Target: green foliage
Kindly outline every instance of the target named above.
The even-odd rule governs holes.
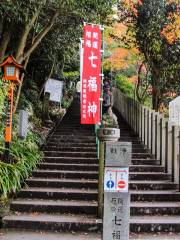
[[[7,94],[8,84],[6,83],[1,79],[0,80],[0,121],[3,114],[3,111],[5,103],[5,99]]]
[[[5,121],[4,117],[5,105],[7,97],[8,87],[8,83],[4,82],[5,81],[0,81],[0,122],[1,120],[0,129],[0,200],[8,197],[9,194],[17,191],[21,186],[24,181],[35,167],[42,157],[42,154],[38,146],[44,142],[43,138],[31,131],[29,131],[26,140],[22,140],[18,138],[17,129],[18,122],[17,115],[14,115],[13,120],[13,139],[10,150],[10,154],[12,159],[14,163],[12,164],[7,164],[2,162],[2,156],[5,150],[4,145],[4,133]],[[27,98],[24,97],[24,100],[28,106],[30,103]]]
[[[141,4],[136,4],[135,7],[137,10],[137,14],[136,16],[132,13],[132,9],[128,9],[123,2],[119,3],[119,10],[121,11],[120,20],[126,24],[130,28],[128,33],[133,32],[133,36],[132,41],[139,49],[143,54],[149,70],[152,76],[150,83],[152,87],[153,91],[152,92],[153,108],[157,110],[165,97],[166,97],[168,92],[178,93],[179,89],[179,67],[180,43],[178,39],[174,39],[174,41],[170,42],[163,35],[163,31],[170,22],[170,16],[176,12],[178,8],[177,3],[168,3],[168,1],[162,0],[151,1],[147,0],[143,0]]]
[[[66,82],[68,81],[69,83],[70,81],[77,82],[79,80],[80,76],[80,75],[79,71],[73,71],[75,72],[70,71],[72,72],[64,72],[63,75]]]
[[[40,137],[32,132],[29,132],[27,137],[26,140],[22,140],[18,139],[17,134],[13,133],[13,142],[11,146],[11,156],[14,160],[14,164],[8,164],[1,162],[0,163],[0,195],[1,199],[7,198],[10,193],[14,193],[21,188],[22,185],[24,181],[31,173],[33,169],[35,169],[36,165],[42,158],[42,154],[39,149],[38,144],[40,141]],[[2,148],[1,146],[0,151],[3,152],[3,146]]]
[[[102,117],[102,126],[100,127],[105,128],[118,128],[118,123],[115,119],[115,117],[114,119],[112,114],[114,113],[108,114],[110,113],[104,113]]]
[[[117,75],[115,79],[116,83],[116,87],[121,90],[121,92],[130,96],[133,96],[134,90],[134,85],[128,81],[127,77],[121,74]]]

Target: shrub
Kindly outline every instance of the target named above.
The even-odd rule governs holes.
[[[120,91],[121,89],[121,92],[130,96],[133,96],[134,87],[132,83],[129,82],[126,76],[119,74],[121,75],[117,75],[115,81],[116,79],[116,86]]]
[[[14,164],[9,164],[2,162],[0,162],[0,192],[1,200],[7,198],[10,193],[14,193],[21,188],[21,186],[24,181],[31,173],[33,169],[35,169],[36,165],[42,158],[42,154],[37,144],[40,140],[38,135],[33,133],[34,132],[29,132],[27,137],[26,140],[22,140],[18,139],[17,135],[13,137],[13,141],[10,152],[14,162]],[[0,149],[2,153],[3,149],[4,150],[2,146]]]

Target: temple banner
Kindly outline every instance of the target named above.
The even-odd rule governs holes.
[[[101,55],[102,35],[100,27],[101,26],[87,25],[84,28],[84,42],[83,65],[82,75],[81,100],[81,124],[98,124],[100,121],[100,107],[101,85]]]

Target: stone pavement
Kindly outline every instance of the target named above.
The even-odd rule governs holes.
[[[11,230],[10,232],[8,229],[7,233],[5,230],[0,232],[0,240],[101,240],[101,238],[100,234],[90,233],[86,234],[86,233],[59,233],[41,232],[19,231],[21,232]],[[136,234],[132,234],[130,238],[130,240],[179,240],[180,238],[180,234],[142,234],[138,235]]]
[[[80,233],[76,234],[77,233],[72,234],[64,233],[59,233],[41,232],[27,232],[29,231],[24,232],[20,231],[22,232],[14,231],[14,233],[11,229],[11,231],[5,232],[5,231],[0,233],[0,239],[3,240],[85,240],[83,239],[91,240],[101,240],[101,236],[93,233],[91,234],[84,234]]]

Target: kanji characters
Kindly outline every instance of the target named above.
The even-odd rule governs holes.
[[[92,32],[88,31],[86,33],[86,37],[89,38],[91,38],[92,34],[91,36]]]
[[[97,110],[97,106],[94,101],[93,101],[92,105],[89,101],[88,112],[90,118],[91,114],[92,114],[94,118],[95,115]]]
[[[84,124],[95,124],[99,122],[100,122],[100,100],[101,78],[101,45],[102,36],[100,27],[95,25],[86,25],[84,29],[84,42],[83,61],[82,82],[82,86],[81,111],[82,115],[81,116],[81,123]],[[85,112],[83,111],[86,111],[86,115],[85,117]],[[86,110],[85,108],[86,105]]]
[[[86,46],[90,48],[92,45],[91,40],[86,40],[85,45],[86,43]]]
[[[119,231],[113,231],[112,235],[113,239],[121,239],[121,232]]]
[[[91,56],[87,58],[90,60],[92,68],[96,68],[97,66],[97,64],[95,64],[95,60],[98,60],[98,57],[94,55],[94,53],[95,52],[91,51]]]
[[[97,78],[95,77],[90,76],[90,79],[88,81],[88,87],[90,92],[97,92],[97,80],[96,82]]]
[[[117,217],[116,215],[113,221],[113,222],[116,224],[114,225],[121,226],[122,219]]]

